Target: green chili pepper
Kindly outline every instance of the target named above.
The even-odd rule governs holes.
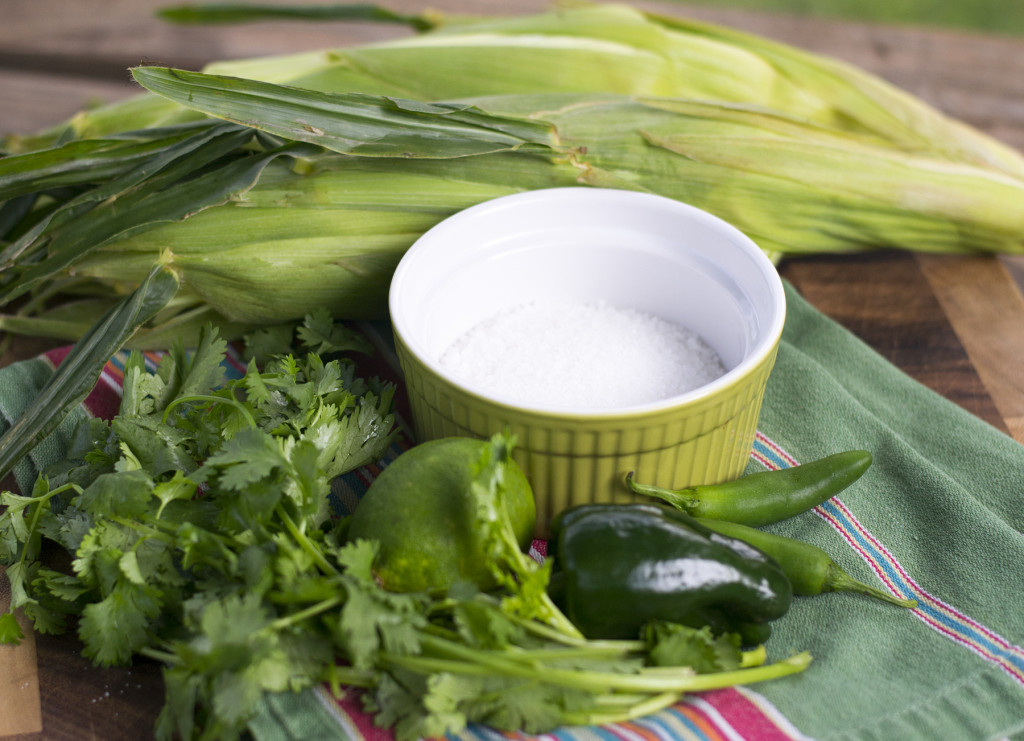
[[[630,472],[625,481],[633,492],[657,498],[695,517],[728,521],[755,527],[780,521],[815,507],[841,491],[858,479],[871,466],[872,456],[868,451],[851,450],[826,457],[816,461],[789,468],[750,474],[729,482],[673,490],[636,482]]]
[[[742,525],[718,520],[698,519],[702,525],[723,535],[744,541],[772,557],[789,577],[795,595],[815,595],[827,592],[843,591],[864,594],[902,607],[913,608],[917,606],[916,600],[899,598],[863,583],[850,576],[823,550],[811,544],[769,533]]]
[[[586,504],[563,511],[552,522],[549,555],[554,559],[549,593],[570,619],[587,638],[637,638],[644,625],[655,619],[701,628],[708,625],[715,634],[738,633],[746,645],[764,642],[770,631],[769,622],[783,615],[790,606],[793,591],[784,573],[772,559],[745,542],[713,532],[686,515],[662,504]]]

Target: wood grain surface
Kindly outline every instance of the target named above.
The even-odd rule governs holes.
[[[817,308],[837,320],[909,375],[1024,443],[1024,303],[1019,288],[1024,279],[1023,258],[913,255],[893,249],[859,255],[806,257],[784,261],[780,271]],[[197,28],[170,26],[153,17],[153,10],[167,4],[153,0],[7,0],[0,25],[0,132],[30,133],[55,124],[95,101],[113,101],[135,94],[126,69],[138,63],[158,63],[195,69],[212,60],[349,45],[406,34],[402,28],[380,24],[307,24],[259,23],[236,26]],[[663,2],[638,4],[642,7],[726,24],[849,61],[879,75],[1016,147],[1024,148],[1024,42],[1009,38],[908,27],[896,28]],[[0,737],[1,741],[130,740],[149,738],[163,698],[159,668],[145,661],[129,668],[97,669],[81,656],[75,638],[39,635],[16,647],[0,646]],[[486,14],[540,11],[550,6],[546,0],[442,0],[425,4],[408,0],[386,3],[397,11],[419,12],[428,6],[442,11]],[[0,365],[34,355],[53,343],[42,340],[19,340],[0,360]],[[0,577],[0,607],[9,597]]]

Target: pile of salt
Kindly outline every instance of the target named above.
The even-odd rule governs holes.
[[[638,310],[613,307],[604,303],[567,303],[534,301],[506,310],[480,322],[455,341],[439,359],[442,366],[469,385],[519,403],[571,409],[616,408],[656,402],[698,388],[726,372],[718,355],[692,330]]]

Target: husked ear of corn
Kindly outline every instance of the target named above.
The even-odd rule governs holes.
[[[882,246],[934,252],[1024,252],[1024,178],[1019,154],[863,73],[789,48],[722,29],[652,16],[621,6],[598,6],[528,17],[459,21],[412,38],[347,50],[210,65],[218,74],[151,68],[134,70],[148,94],[75,119],[68,142],[0,159],[0,267],[0,306],[23,296],[22,311],[0,317],[0,330],[75,339],[113,299],[138,285],[161,254],[181,276],[177,298],[133,342],[138,347],[158,346],[213,319],[229,337],[250,327],[298,319],[321,305],[340,318],[382,317],[392,270],[405,250],[423,232],[452,213],[492,197],[539,188],[579,185],[643,190],[691,203],[734,223],[774,258],[796,253],[849,251]],[[34,141],[54,145],[55,130]]]
[[[604,93],[673,97],[762,107],[831,127],[870,134],[896,147],[1003,169],[1024,177],[1024,159],[1017,151],[949,117],[877,77],[833,59],[717,25],[649,13],[625,5],[603,4],[523,16],[484,18],[428,16],[434,30],[402,39],[353,47],[212,63],[204,71],[210,74],[246,78],[329,92],[358,92],[434,101],[505,94]],[[8,148],[18,151],[50,141],[56,136],[97,137],[128,130],[193,120],[201,115],[154,95],[144,95],[116,105],[80,114],[42,139],[10,140]]]

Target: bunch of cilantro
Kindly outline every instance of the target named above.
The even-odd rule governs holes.
[[[190,353],[176,346],[151,373],[140,354],[132,354],[125,368],[122,405],[113,421],[91,420],[65,465],[40,478],[30,494],[0,493],[0,558],[12,587],[11,611],[0,616],[0,642],[15,643],[23,637],[12,611],[20,608],[41,633],[76,629],[86,655],[101,666],[149,659],[164,664],[165,702],[155,730],[159,739],[231,739],[243,734],[265,693],[300,691],[318,684],[362,688],[366,707],[400,739],[438,736],[480,721],[502,729],[542,732],[564,723],[598,723],[643,715],[675,702],[681,693],[792,674],[807,665],[806,655],[763,666],[763,653],[742,653],[731,641],[677,626],[654,626],[635,641],[587,641],[555,620],[530,619],[522,602],[533,600],[545,611],[541,568],[531,575],[532,561],[495,556],[509,571],[503,594],[486,594],[462,584],[443,594],[385,592],[374,579],[375,542],[345,542],[343,519],[333,518],[328,497],[332,478],[382,457],[394,438],[393,386],[357,378],[353,364],[337,352],[365,347],[363,338],[317,314],[292,333],[262,333],[249,339],[250,362],[243,378],[226,382],[222,364],[227,344],[208,328]],[[494,467],[480,466],[478,487],[495,489]],[[508,440],[495,439],[493,455],[500,455]]]

